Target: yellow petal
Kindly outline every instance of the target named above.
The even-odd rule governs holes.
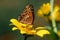
[[[60,18],[59,6],[55,6],[53,13],[53,16],[56,21],[60,21],[60,20],[59,16]],[[52,16],[48,17],[50,18],[51,21]]]
[[[60,38],[60,29],[57,34]]]
[[[42,10],[39,9],[37,13],[39,14],[36,15],[40,16],[43,16],[43,14]]]
[[[26,25],[19,22],[15,19],[11,19],[10,22],[12,22],[12,24],[16,26],[19,30],[23,30],[22,26],[26,26]]]
[[[40,30],[35,34],[37,35],[41,37],[42,37],[47,34],[49,34],[51,33],[47,30]]]
[[[17,27],[13,27],[12,29],[13,31],[19,29]]]
[[[34,35],[36,32],[36,30],[27,30],[27,33],[25,34],[28,34],[31,35],[29,34]]]
[[[22,34],[26,34],[26,32],[21,30],[20,33]]]
[[[41,9],[43,13],[44,14],[48,14],[50,10],[50,4],[48,3],[44,4],[43,5],[41,8]]]
[[[35,29],[45,29],[45,27],[38,27]]]
[[[53,13],[53,17],[57,16],[55,15],[54,14],[58,12],[59,8],[58,6],[55,6]]]
[[[50,11],[50,4],[48,3],[45,4],[45,2],[38,10],[37,15],[38,13],[38,17],[39,16],[43,15],[41,16],[45,15],[48,15]]]

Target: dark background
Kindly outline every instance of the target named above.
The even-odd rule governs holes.
[[[36,24],[35,26],[39,25],[38,26],[42,25],[40,26],[45,25],[49,25],[49,23],[42,19],[43,18],[39,19],[39,17],[37,17],[36,13],[37,15],[37,11],[39,8],[43,3],[47,3],[51,1],[49,0],[0,0],[0,40],[23,40],[24,39],[24,35],[23,37],[19,32],[20,31],[13,31],[11,30],[12,26],[9,26],[10,22],[11,17],[12,18],[16,18],[17,19],[19,14],[22,13],[22,12],[24,8],[27,4],[32,4],[34,7],[34,16],[35,14],[34,24]],[[51,37],[50,39],[48,35],[47,34],[45,38],[44,36],[44,39],[37,36],[27,38],[29,39],[27,40],[41,40],[39,39],[44,40],[46,39],[47,40],[51,39]],[[41,24],[40,20],[43,20],[42,21],[43,24]],[[57,0],[56,3],[58,3]],[[48,37],[47,39],[47,35]],[[37,23],[38,23],[39,24],[37,24]]]

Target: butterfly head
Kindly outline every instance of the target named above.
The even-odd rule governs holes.
[[[26,10],[33,11],[33,5],[29,4],[25,7]]]

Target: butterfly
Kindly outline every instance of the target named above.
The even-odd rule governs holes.
[[[24,24],[33,24],[34,18],[34,10],[33,5],[29,4],[27,5],[25,6],[27,7],[25,7],[23,12],[18,16],[18,21]]]
[[[38,36],[43,37],[45,34],[50,34],[50,32],[48,30],[45,30],[45,27],[38,27],[34,29],[34,28],[31,27],[32,26],[31,24],[33,24],[33,21],[34,21],[34,9],[33,6],[30,4],[25,7],[24,11],[18,16],[18,20],[15,19],[12,19],[10,20],[14,26],[15,25],[16,27],[13,27],[12,30],[17,30],[17,29],[20,30],[20,32],[21,34],[25,35],[25,40],[27,39],[27,37],[32,35],[38,35]],[[29,25],[27,25],[28,23]],[[27,26],[26,25],[27,25]],[[41,30],[42,29],[42,30]],[[45,33],[44,33],[45,32]]]

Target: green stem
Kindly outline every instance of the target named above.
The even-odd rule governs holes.
[[[54,5],[54,0],[50,0],[51,10],[50,9],[51,13],[52,21],[53,30],[56,34],[57,32],[56,23],[53,15],[53,11],[54,7],[53,9]]]

